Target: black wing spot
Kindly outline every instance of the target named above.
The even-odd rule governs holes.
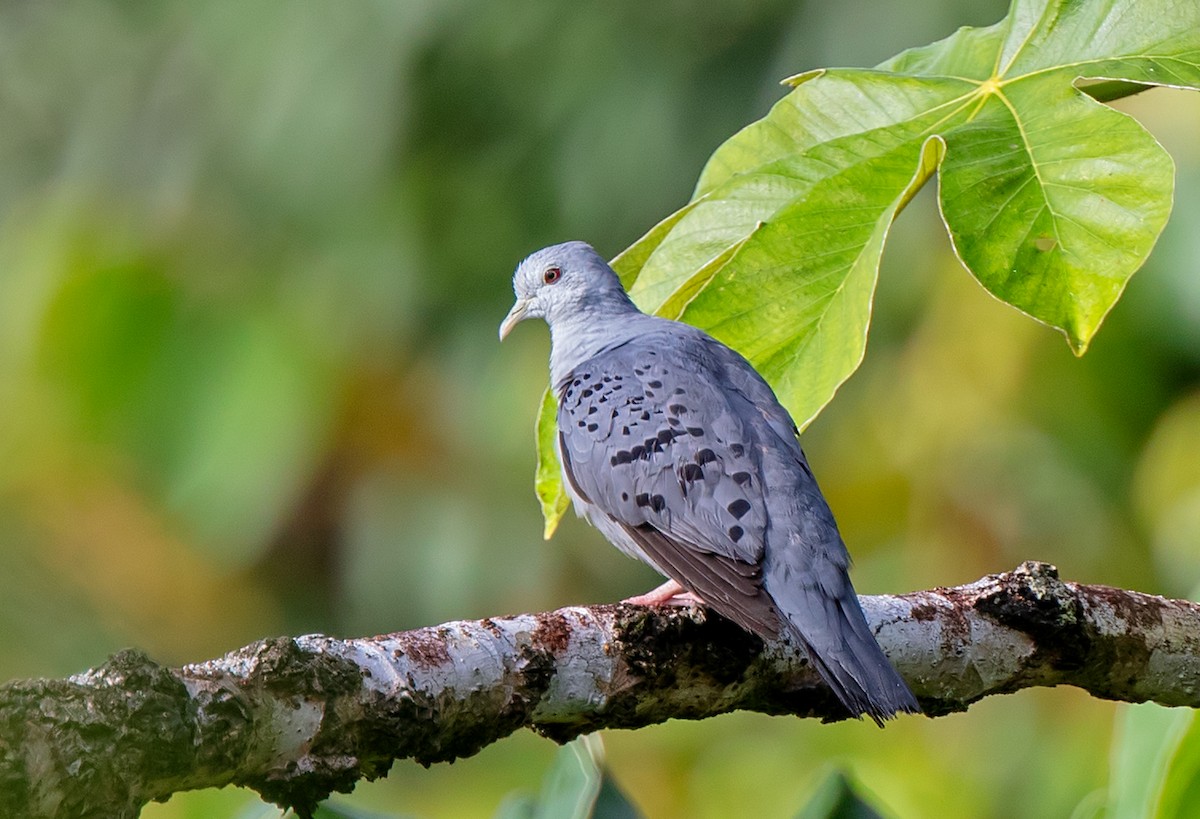
[[[730,537],[736,544],[744,534],[742,527],[734,525],[728,531]]]
[[[648,386],[653,389],[658,389],[662,387],[662,382],[658,380],[653,380],[648,382]]]
[[[730,450],[731,454],[735,457],[743,457],[745,450],[743,444],[734,443],[730,445]]]
[[[749,483],[751,479],[750,473],[744,471],[733,473],[732,478],[739,486],[743,486]]]
[[[623,435],[627,436],[631,434],[630,428],[627,426],[623,426],[622,429],[622,435]]]
[[[635,374],[639,376],[643,376],[645,373],[643,369],[639,368],[635,368],[634,370]]]
[[[632,454],[626,450],[619,450],[613,457],[610,463],[614,466],[629,463],[633,460]]]
[[[687,413],[687,409],[684,405],[676,403],[668,406],[668,410],[671,414],[676,415],[682,415]]]
[[[621,498],[623,502],[627,502],[629,498],[628,497],[628,493],[626,492],[622,492],[621,494]]]
[[[586,426],[586,422],[582,420],[581,420],[577,422],[577,427],[582,428]]]
[[[652,390],[648,389],[644,391],[644,393],[646,397],[651,398],[655,397],[655,393]]]
[[[586,425],[589,432],[594,432],[598,429],[598,425],[594,423],[590,423]]]
[[[716,454],[710,448],[705,448],[700,450],[695,454],[694,458],[697,463],[702,466],[716,460]]]
[[[693,436],[698,437],[704,435],[704,429],[697,427],[687,427],[687,432]]]
[[[651,501],[651,508],[656,512],[662,512],[666,505],[665,496],[657,494],[652,496]]]
[[[729,504],[727,509],[735,518],[740,519],[751,509],[751,505],[746,499],[738,499]]]
[[[650,505],[650,497],[648,493],[640,493],[635,498],[635,502],[638,507],[646,507]]]
[[[662,429],[657,434],[657,440],[662,444],[668,444],[673,442],[678,433],[673,430],[667,429]]]
[[[598,409],[595,405],[589,407],[588,412],[587,414],[590,415],[595,414],[598,410]]]
[[[641,445],[633,446],[629,452],[631,459],[638,459],[642,458],[645,453],[645,448]]]
[[[651,415],[649,411],[643,411],[641,414],[641,419],[646,421],[650,420]]]
[[[691,482],[697,481],[703,479],[703,471],[702,467],[696,464],[685,464],[681,470],[681,475],[684,480]]]
[[[594,393],[593,389],[589,387],[585,389],[581,392],[581,398],[585,399],[590,397]]]
[[[679,387],[680,388],[675,388],[673,392],[674,395],[682,395],[686,394],[686,392],[683,388]]]

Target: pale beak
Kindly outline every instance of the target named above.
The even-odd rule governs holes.
[[[525,318],[531,304],[530,300],[526,298],[518,298],[511,309],[502,322],[499,329],[499,337],[502,342],[515,326]]]

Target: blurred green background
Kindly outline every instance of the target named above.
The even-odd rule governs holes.
[[[510,272],[523,255],[550,242],[583,237],[611,257],[685,201],[708,153],[784,94],[778,79],[815,66],[873,64],[902,49],[1001,18],[1005,3],[916,0],[830,4],[769,1],[556,3],[443,0],[332,4],[170,3],[3,3],[0,21],[0,679],[75,673],[132,644],[171,664],[208,658],[263,636],[294,633],[373,634],[467,618],[621,599],[658,581],[571,516],[547,544],[532,491],[534,415],[545,379],[547,332],[525,325],[501,348],[495,330],[511,303]],[[866,594],[962,583],[1032,558],[1056,563],[1066,578],[1186,596],[1200,583],[1200,111],[1196,95],[1158,90],[1125,101],[1178,162],[1176,209],[1161,242],[1081,361],[1059,336],[988,297],[955,262],[927,189],[899,220],[886,255],[866,364],[806,434],[804,442],[856,559],[855,584]],[[1120,707],[1065,688],[990,699],[947,719],[833,725],[748,714],[604,735],[615,782],[648,817],[793,816],[831,767],[845,769],[886,816],[1091,816],[1104,805]],[[427,770],[402,761],[385,781],[362,785],[342,804],[425,817],[488,817],[513,789],[536,790],[556,747],[525,731],[468,760]],[[146,817],[262,815],[251,792],[181,794]]]

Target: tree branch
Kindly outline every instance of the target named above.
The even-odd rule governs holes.
[[[268,799],[306,812],[333,791],[348,791],[358,779],[383,776],[394,759],[411,758],[425,764],[467,756],[524,726],[560,742],[600,728],[633,728],[678,718],[699,719],[739,709],[839,720],[847,715],[801,656],[784,644],[767,644],[702,609],[655,609],[605,605],[442,625],[379,637],[343,640],[317,635],[261,641],[209,662],[169,669],[134,651],[121,652],[100,668],[63,680],[14,681],[0,687],[0,816],[132,817],[147,802],[186,789],[234,784],[251,787]],[[1027,562],[1011,573],[989,576],[967,586],[861,599],[880,642],[932,717],[963,710],[981,698],[1033,686],[1076,685],[1102,698],[1200,707],[1200,605],[1123,590],[1061,582],[1053,566]]]

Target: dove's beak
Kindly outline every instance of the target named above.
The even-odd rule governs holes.
[[[531,304],[531,300],[524,298],[518,298],[509,312],[502,322],[499,329],[499,337],[502,342],[515,326],[525,318]]]

